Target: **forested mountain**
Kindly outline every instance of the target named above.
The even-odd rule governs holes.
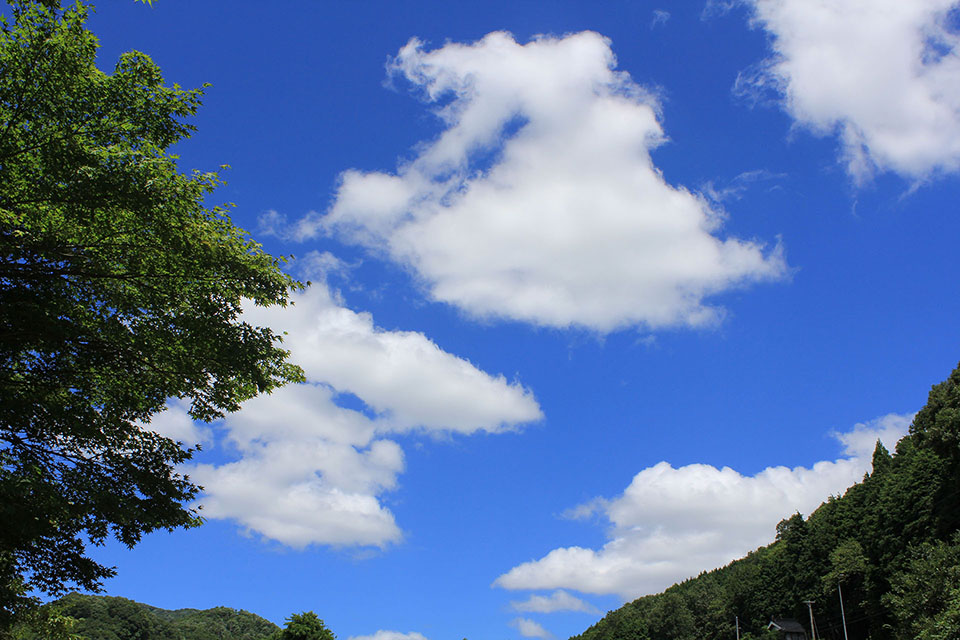
[[[765,629],[772,617],[794,618],[810,626],[805,600],[813,600],[818,638],[844,639],[839,594],[841,590],[849,640],[944,640],[960,638],[960,400],[960,366],[945,381],[932,388],[926,405],[916,416],[908,435],[901,439],[892,456],[878,441],[871,472],[839,498],[831,497],[805,520],[799,513],[779,523],[774,542],[726,566],[675,585],[660,594],[643,597],[615,610],[573,640],[691,640],[736,638],[735,619],[739,618],[742,639],[767,637]]]
[[[280,628],[269,621],[250,612],[223,607],[202,610],[192,609],[166,610],[118,597],[97,596],[72,593],[44,607],[77,621],[69,631],[82,640],[265,640],[280,632]],[[24,628],[18,637],[28,640],[39,640],[43,636],[33,634]]]

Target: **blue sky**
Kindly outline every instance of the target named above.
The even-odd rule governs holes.
[[[778,519],[812,509],[862,476],[878,436],[892,446],[935,384],[958,362],[960,296],[956,295],[960,142],[960,60],[955,3],[936,0],[811,3],[804,0],[721,2],[378,2],[194,3],[160,0],[151,7],[132,2],[103,2],[88,24],[100,38],[102,69],[130,48],[151,54],[169,81],[189,88],[210,82],[192,139],[177,148],[183,170],[231,165],[215,201],[236,202],[235,220],[275,254],[294,255],[290,271],[314,284],[289,311],[250,310],[250,318],[288,331],[288,344],[311,382],[253,401],[218,425],[192,425],[175,402],[153,425],[164,433],[206,445],[187,471],[205,487],[202,529],[150,535],[131,552],[111,543],[94,554],[119,569],[105,591],[165,608],[225,606],[248,609],[280,623],[290,613],[314,609],[342,639],[377,636],[375,640],[563,638],[583,630],[609,608],[729,561],[772,539]]]

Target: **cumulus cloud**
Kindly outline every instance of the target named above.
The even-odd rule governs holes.
[[[467,361],[444,351],[422,333],[406,331],[385,331],[376,327],[370,314],[351,310],[339,304],[325,286],[316,286],[295,298],[295,306],[289,309],[253,308],[244,313],[249,321],[287,332],[284,343],[310,380],[324,383],[339,391],[355,394],[377,413],[376,427],[379,432],[418,429],[471,433],[477,431],[497,432],[541,417],[540,409],[530,392],[517,383],[510,383],[502,376],[490,376]]]
[[[333,204],[323,217],[311,214],[296,223],[291,233],[301,238],[330,232],[411,268],[433,299],[454,305],[475,317],[512,319],[552,327],[585,327],[602,333],[626,327],[704,326],[718,321],[724,311],[705,300],[729,288],[782,277],[787,267],[779,247],[721,235],[724,214],[686,188],[669,184],[651,160],[650,152],[665,141],[657,98],[619,70],[608,40],[593,32],[538,38],[522,46],[508,34],[497,31],[472,44],[450,43],[432,51],[413,38],[390,63],[389,72],[417,87],[426,102],[435,104],[444,128],[438,137],[417,147],[414,157],[389,174],[351,169],[342,174]]]
[[[596,614],[600,611],[587,602],[562,590],[558,590],[547,596],[534,594],[524,601],[512,601],[511,606],[514,610],[519,611],[541,613],[551,613],[563,611],[570,611]]]
[[[553,637],[542,625],[532,620],[524,618],[518,618],[509,623],[518,630],[521,636],[531,638],[535,638],[548,639]]]
[[[239,461],[223,465],[196,465],[191,475],[206,489],[202,503],[206,517],[234,519],[252,531],[296,548],[302,548],[312,543],[336,545],[382,545],[400,540],[401,534],[392,514],[379,503],[377,494],[396,485],[396,473],[403,469],[403,454],[396,443],[382,440],[372,443],[369,449],[359,451],[348,445],[336,445],[320,438],[249,447]],[[339,481],[346,480],[347,487],[339,487]]]
[[[940,173],[960,170],[960,36],[956,27],[956,0],[841,0],[811,3],[807,0],[746,0],[753,10],[753,22],[770,33],[774,55],[737,79],[740,92],[773,92],[781,99],[784,110],[800,125],[819,135],[838,135],[847,171],[860,183],[878,171],[892,171],[915,181]]]
[[[444,351],[421,333],[379,330],[370,315],[343,307],[326,286],[320,284],[294,296],[294,305],[287,308],[248,308],[243,317],[249,322],[287,332],[284,345],[304,370],[308,381],[253,398],[223,421],[224,439],[239,456],[232,463],[194,465],[187,471],[205,490],[201,501],[206,517],[234,519],[249,530],[295,548],[312,544],[384,546],[403,537],[392,513],[380,503],[380,495],[396,487],[405,462],[402,448],[387,436],[413,430],[427,434],[499,432],[542,418],[540,407],[529,390],[500,376],[491,376],[465,360]],[[358,409],[343,406],[344,395],[363,405]],[[176,423],[175,416],[161,419],[166,424]]]
[[[795,512],[808,514],[830,495],[840,494],[870,469],[872,450],[878,437],[889,450],[906,433],[913,416],[891,414],[857,426],[849,433],[835,434],[844,446],[844,457],[833,461],[821,461],[808,468],[770,467],[750,477],[731,469],[695,464],[675,468],[663,461],[638,473],[621,496],[611,499],[598,498],[573,512],[581,517],[596,512],[609,522],[609,541],[600,549],[569,547],[555,549],[542,558],[518,565],[496,579],[495,585],[509,589],[536,590],[562,588],[597,594],[617,594],[627,600],[658,591],[700,572],[721,566],[771,541],[776,523]]]
[[[906,434],[907,429],[912,422],[915,414],[902,415],[898,414],[889,414],[866,423],[858,423],[851,432],[835,432],[831,434],[844,445],[844,453],[852,458],[864,460],[871,459],[875,449],[876,441],[879,439],[889,451],[893,451],[896,443]]]
[[[401,633],[397,631],[383,630],[378,630],[375,634],[369,635],[351,636],[347,640],[428,640],[425,636],[418,632]]]

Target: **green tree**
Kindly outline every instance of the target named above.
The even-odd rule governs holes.
[[[831,590],[838,584],[846,580],[857,579],[867,571],[867,561],[864,555],[862,547],[856,540],[848,539],[840,543],[830,554],[830,571],[821,579],[825,589]]]
[[[293,614],[287,619],[285,627],[274,635],[272,640],[336,640],[336,636],[312,610],[298,614]]]
[[[884,596],[884,601],[899,624],[896,638],[915,640],[953,640],[960,637],[960,535],[954,535],[953,545],[940,541],[934,543],[926,542],[912,549],[905,567],[891,578],[891,591]]]
[[[954,531],[960,528],[960,511],[957,497],[960,492],[960,366],[958,366],[946,380],[939,384],[933,386],[929,394],[927,403],[916,416],[911,427],[912,437],[917,440],[919,445],[932,448],[945,462],[946,466],[944,479],[934,500],[939,538],[945,539]]]
[[[946,380],[932,387],[926,404],[917,414],[910,428],[910,432],[920,445],[928,446],[936,451],[941,457],[952,460],[960,457],[960,366],[958,366]]]
[[[75,632],[77,620],[46,608],[32,610],[20,620],[18,625],[9,632],[0,632],[0,638],[7,640],[82,640],[81,636]]]
[[[171,397],[186,401],[192,419],[210,421],[238,408],[243,400],[303,377],[300,369],[287,362],[278,334],[242,321],[241,304],[284,305],[297,283],[281,271],[281,264],[232,224],[224,207],[207,207],[205,197],[221,183],[217,173],[181,173],[169,148],[194,130],[185,120],[199,108],[202,91],[166,86],[159,69],[144,53],[123,54],[111,75],[95,67],[96,37],[83,27],[89,8],[80,2],[64,11],[56,3],[18,0],[0,23],[0,628],[30,601],[30,590],[59,594],[70,584],[93,590],[114,571],[85,556],[85,543],[99,544],[111,535],[131,547],[148,531],[199,525],[199,515],[186,506],[199,489],[175,469],[193,450],[145,428]]]

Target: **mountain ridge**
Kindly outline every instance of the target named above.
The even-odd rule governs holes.
[[[960,366],[943,382],[932,387],[926,404],[916,415],[908,433],[898,442],[893,455],[878,441],[873,456],[873,468],[862,481],[848,488],[842,497],[831,496],[805,519],[798,513],[778,523],[775,541],[725,566],[675,584],[661,593],[641,597],[610,613],[571,640],[693,640],[733,638],[744,640],[779,637],[765,628],[774,617],[796,618],[810,631],[806,601],[812,599],[817,637],[829,640],[955,640],[960,637]]]
[[[170,610],[134,601],[123,597],[71,593],[42,607],[49,612],[76,620],[70,632],[84,640],[268,640],[281,630],[277,625],[254,613],[222,606],[205,609],[186,608]],[[39,640],[42,636],[24,628],[19,636],[26,640]]]

